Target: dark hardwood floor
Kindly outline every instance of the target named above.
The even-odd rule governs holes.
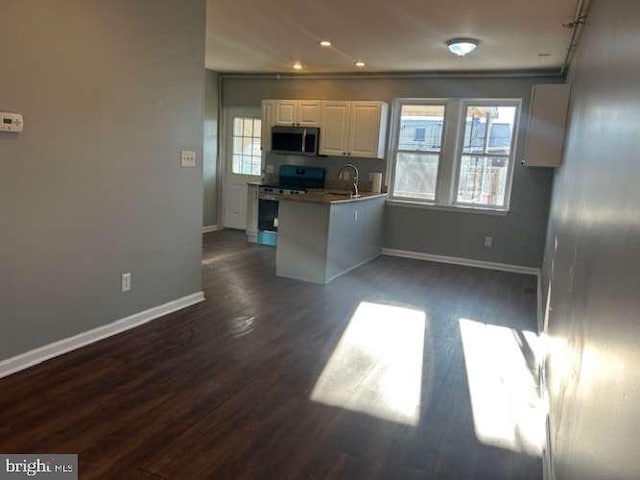
[[[224,231],[205,235],[202,284],[208,301],[0,380],[0,453],[79,453],[80,479],[542,479],[540,457],[522,448],[522,425],[503,425],[504,404],[498,403],[481,419],[488,400],[505,392],[481,391],[509,381],[509,376],[495,380],[486,365],[509,366],[525,361],[530,366],[529,381],[535,383],[535,366],[522,332],[536,330],[536,279],[528,276],[383,256],[325,286],[274,277],[275,249],[248,245],[242,232]],[[519,338],[521,359],[511,357],[487,341],[491,329]],[[350,326],[357,316],[360,327],[370,318],[357,314],[364,301],[375,313],[376,327],[369,330]],[[385,335],[398,350],[384,353]],[[488,378],[469,381],[483,367]],[[393,330],[397,324],[408,336],[396,338]],[[464,333],[462,320],[476,326]],[[489,357],[498,363],[484,364]]]

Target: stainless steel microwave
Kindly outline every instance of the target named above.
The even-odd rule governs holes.
[[[295,155],[304,155],[313,156],[318,155],[320,128],[315,127],[292,127],[272,126],[271,147],[271,151],[277,153]]]

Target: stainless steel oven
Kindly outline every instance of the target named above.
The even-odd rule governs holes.
[[[275,246],[277,242],[278,220],[278,210],[280,197],[288,195],[297,195],[305,193],[308,188],[320,188],[324,186],[325,168],[288,165],[281,165],[279,169],[279,183],[271,185],[263,185],[259,186],[258,205],[258,244]]]

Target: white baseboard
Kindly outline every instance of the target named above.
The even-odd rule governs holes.
[[[539,276],[540,268],[499,263],[471,259],[459,257],[452,257],[411,251],[383,248],[383,255],[407,258],[466,266],[495,270],[517,273]]]
[[[545,436],[543,440],[542,457],[543,480],[555,480],[555,475],[552,458],[551,437],[551,424],[549,414],[546,415],[545,422]],[[537,311],[538,333],[544,341],[547,341],[546,333],[544,330],[544,316],[542,275],[539,275],[537,285]],[[539,386],[540,396],[544,404],[548,404],[548,387],[546,377],[546,358],[542,358],[542,363],[539,368]]]
[[[218,225],[208,225],[202,227],[202,233],[208,233],[218,231],[223,229],[225,227]]]
[[[382,253],[379,253],[374,256],[363,261],[351,267],[346,270],[335,275],[327,279],[328,280],[324,283],[328,283],[339,277],[348,273],[374,260],[379,257]]]
[[[543,480],[555,480],[555,475],[553,466],[552,459],[551,451],[549,447],[550,443],[550,423],[548,418],[547,418],[545,427],[546,437],[542,455]]]
[[[550,412],[546,415],[544,429],[545,436],[543,440],[542,451],[542,460],[543,480],[555,480],[555,473],[553,461],[553,452],[551,438],[551,423]],[[540,395],[542,403],[548,405],[549,401],[548,384],[547,384],[545,367],[546,359],[544,359],[542,364],[539,369]]]
[[[60,340],[26,352],[16,356],[0,361],[0,379],[7,376],[68,352],[136,327],[160,317],[206,300],[203,292],[198,292],[129,316],[71,337]]]

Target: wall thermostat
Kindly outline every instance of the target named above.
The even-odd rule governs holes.
[[[21,114],[5,112],[0,112],[0,132],[23,132],[23,120]]]

